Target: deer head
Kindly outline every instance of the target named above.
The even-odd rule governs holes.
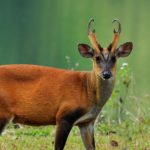
[[[107,48],[103,48],[98,42],[96,38],[95,32],[96,31],[91,29],[91,23],[94,22],[94,19],[91,19],[88,24],[88,30],[87,28],[88,36],[88,37],[92,45],[92,47],[86,44],[78,44],[78,49],[81,55],[82,56],[88,58],[92,58],[93,62],[93,70],[98,77],[100,77],[105,80],[105,79],[109,79],[114,77],[116,73],[116,63],[118,58],[127,56],[131,53],[133,46],[132,42],[127,42],[117,47],[119,41],[121,30],[121,25],[119,21],[120,20],[113,20],[113,23],[117,23],[118,27],[118,30],[114,29],[114,36],[112,41],[108,46]]]

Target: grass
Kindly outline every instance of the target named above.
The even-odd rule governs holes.
[[[150,120],[142,120],[139,122],[131,122],[125,121],[120,124],[115,124],[117,123],[111,124],[109,125],[102,122],[103,123],[97,123],[95,126],[95,134],[96,146],[97,150],[101,149],[102,150],[109,150],[113,149],[118,150],[150,150]],[[35,127],[23,126],[25,127],[19,129],[15,129],[11,126],[9,126],[5,131],[4,135],[0,137],[0,150],[49,150],[53,150],[54,143],[55,127],[51,126],[43,127]],[[84,150],[84,147],[82,142],[81,139],[79,131],[77,127],[74,127],[70,134],[65,147],[65,150]]]

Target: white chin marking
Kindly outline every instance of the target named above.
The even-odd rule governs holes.
[[[108,79],[106,79],[101,76],[99,76],[103,79],[102,80],[106,81],[104,80],[108,80],[109,81],[113,79],[113,77],[111,77]]]
[[[106,79],[102,77],[101,76],[102,80],[106,80]]]
[[[98,74],[97,73],[98,77],[99,77],[103,80],[105,81],[106,80],[112,80],[113,78],[113,76],[108,79],[103,78],[103,76],[102,76]]]

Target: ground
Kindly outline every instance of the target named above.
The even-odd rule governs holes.
[[[96,149],[99,150],[113,150],[111,149],[120,150],[150,150],[150,126],[149,128],[150,121],[147,121],[143,120],[139,122],[123,122],[120,124],[113,123],[115,124],[97,123],[95,126],[95,133]],[[4,133],[5,134],[0,137],[0,150],[49,150],[53,150],[54,143],[55,127],[50,126],[44,127],[35,127],[23,126],[23,128],[18,129],[14,129],[12,125],[9,125],[6,129]],[[77,127],[74,127],[70,134],[65,147],[65,150],[84,150],[84,147],[82,142],[81,139],[79,131]]]

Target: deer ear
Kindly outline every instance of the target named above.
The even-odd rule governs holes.
[[[131,52],[133,48],[133,46],[132,42],[127,42],[119,46],[119,48],[117,48],[116,52],[118,57],[127,57]]]
[[[78,44],[78,48],[79,52],[81,55],[82,56],[88,58],[92,58],[94,54],[94,52],[93,47],[92,49],[89,45],[85,44]]]

